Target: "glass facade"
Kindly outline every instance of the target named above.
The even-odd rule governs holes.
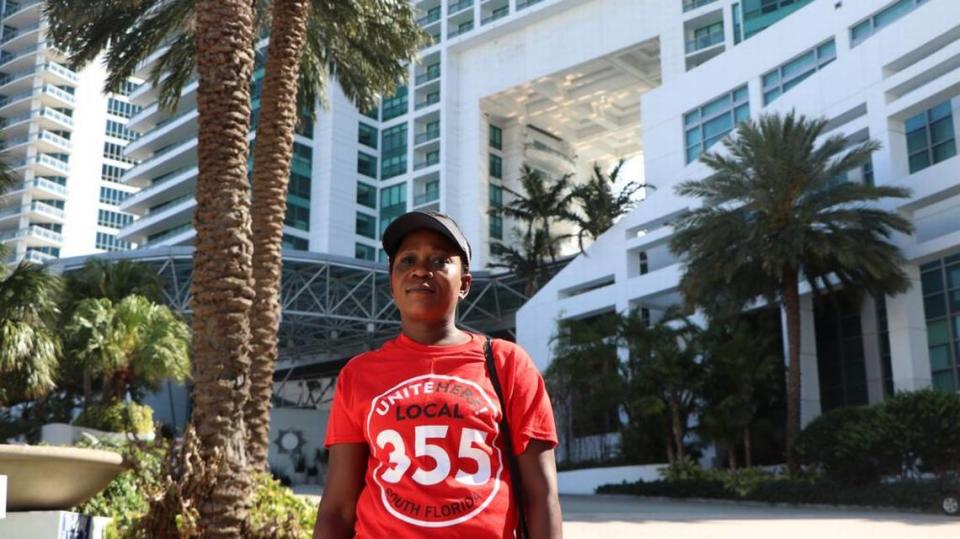
[[[368,147],[376,149],[377,147],[378,132],[376,128],[360,122],[359,124],[358,135],[358,142]]]
[[[357,187],[356,202],[361,205],[370,208],[376,208],[376,188],[362,182],[358,182]]]
[[[495,215],[491,214],[489,217],[489,234],[492,239],[503,240],[503,217],[500,215]],[[489,184],[489,204],[490,208],[498,208],[503,206],[503,190],[501,186]]]
[[[489,145],[490,147],[498,150],[502,150],[502,129],[494,125],[489,125]]]
[[[850,28],[850,37],[851,47],[856,46],[878,31],[899,19],[914,9],[925,3],[928,0],[898,0],[864,20],[858,23]]]
[[[356,223],[355,230],[356,234],[367,237],[372,239],[376,239],[376,217],[359,212],[356,213]]]
[[[493,154],[489,154],[489,175],[494,178],[502,178],[502,159],[500,156]]]
[[[956,155],[956,147],[951,106],[952,101],[948,100],[910,118],[905,121],[909,169],[911,174]]]
[[[365,176],[375,179],[377,179],[377,159],[376,157],[363,152],[358,152],[357,163],[357,172]]]
[[[728,134],[738,122],[748,120],[750,116],[748,92],[745,84],[695,109],[684,114],[684,122],[686,157],[687,164],[694,161],[705,151]]]
[[[354,257],[363,260],[374,261],[376,257],[376,248],[360,243],[356,243]]]
[[[842,407],[868,404],[868,397],[862,327],[860,313],[860,302],[841,294],[814,299],[814,316],[816,336],[818,375],[820,388],[821,406],[823,412]]]
[[[308,245],[309,243],[307,239],[287,234],[282,235],[282,248],[304,251],[308,250]]]
[[[929,357],[933,387],[947,391],[958,391],[958,358],[960,358],[960,253],[919,266],[927,331]]]
[[[383,99],[381,106],[382,111],[381,116],[381,121],[387,121],[407,113],[408,109],[408,89],[406,85],[398,86],[393,96]]]
[[[796,11],[811,2],[813,0],[743,0],[742,4],[743,14],[743,25],[744,39],[749,38]]]
[[[381,179],[384,180],[406,173],[407,167],[407,124],[403,123],[383,130],[381,135],[382,139],[381,162]]]
[[[312,148],[298,143],[294,143],[289,185],[287,199],[287,210],[285,220],[286,225],[305,231],[309,231],[311,190],[312,154]]]
[[[404,183],[384,188],[380,192],[380,223],[378,236],[381,236],[386,228],[394,219],[407,211],[407,185]]]
[[[785,63],[762,76],[764,105],[767,105],[811,75],[836,59],[836,42],[832,39],[805,52],[799,56]]]

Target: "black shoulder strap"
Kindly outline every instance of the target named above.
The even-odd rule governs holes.
[[[498,398],[502,412],[499,427],[504,444],[512,481],[512,490],[517,508],[518,521],[516,533],[518,539],[525,539],[529,537],[525,519],[521,477],[517,458],[513,451],[512,435],[509,426],[507,416],[508,407],[507,407],[495,362],[492,349],[492,342],[490,338],[486,337],[484,348],[487,369],[495,392]]]

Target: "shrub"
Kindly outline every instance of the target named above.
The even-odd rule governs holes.
[[[940,473],[950,470],[960,470],[960,395],[931,389],[919,391],[899,393],[883,402],[881,406],[892,420],[895,436],[891,437],[891,442],[897,453],[901,465],[908,470],[918,463],[921,470]]]
[[[112,432],[131,432],[137,434],[153,433],[153,410],[149,406],[130,402],[119,402],[111,404],[91,404],[74,420],[74,425]]]
[[[248,522],[256,537],[290,537],[311,538],[316,518],[316,508],[303,499],[295,495],[289,488],[284,486],[276,479],[263,472],[256,477],[256,490]]]
[[[899,459],[892,447],[891,439],[892,425],[889,417],[881,407],[849,407],[831,411],[816,418],[801,432],[796,448],[801,463],[821,469],[830,479],[847,484],[864,484],[876,482],[884,475],[897,472]]]

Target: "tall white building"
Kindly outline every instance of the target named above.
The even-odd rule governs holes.
[[[830,119],[830,133],[882,141],[883,149],[852,180],[911,187],[913,196],[892,206],[914,220],[917,234],[896,239],[910,260],[907,270],[916,283],[908,293],[830,313],[817,307],[809,294],[804,296],[804,419],[832,406],[880,400],[890,389],[957,388],[960,360],[960,162],[955,158],[960,86],[960,12],[954,0],[631,0],[417,0],[421,25],[435,39],[409,68],[408,81],[371,112],[356,111],[334,84],[327,108],[297,134],[285,238],[286,246],[370,260],[381,258],[377,238],[392,218],[414,208],[438,208],[456,217],[475,247],[475,267],[487,266],[490,242],[511,241],[511,225],[488,215],[488,209],[504,200],[504,187],[514,188],[524,162],[553,174],[571,171],[583,178],[595,161],[606,166],[623,157],[642,164],[639,178],[657,186],[647,199],[565,269],[518,313],[518,338],[542,367],[548,365],[555,320],[641,307],[655,314],[677,301],[681,264],[668,250],[672,221],[695,203],[675,196],[674,184],[708,174],[696,158],[730,132],[737,121],[769,112],[797,111]],[[119,239],[149,247],[190,244],[196,173],[196,85],[188,85],[176,112],[158,108],[156,90],[147,83],[131,93],[130,100],[142,109],[129,123],[142,136],[127,147],[126,157],[141,162],[123,175],[125,184],[141,190],[120,205],[140,218],[120,231]],[[814,331],[818,325],[837,323],[838,331]],[[161,52],[142,65],[143,76]]]
[[[78,73],[66,68],[64,55],[48,44],[42,2],[37,0],[12,1],[0,1],[0,118],[3,133],[1,157],[13,171],[17,184],[0,201],[0,239],[10,250],[6,264],[25,259],[35,262],[45,262],[55,258],[126,249],[131,245],[117,238],[117,230],[133,220],[133,215],[119,211],[118,205],[135,190],[119,181],[123,171],[131,165],[123,154],[124,146],[136,136],[125,128],[126,120],[135,109],[122,94],[102,94],[105,72],[97,62]],[[132,90],[132,82],[123,91]]]

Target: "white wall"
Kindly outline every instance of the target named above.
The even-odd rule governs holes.
[[[666,467],[666,463],[647,465],[623,466],[586,469],[558,472],[558,486],[560,494],[595,494],[597,487],[607,484],[618,484],[623,482],[654,481],[661,478],[657,470]]]

